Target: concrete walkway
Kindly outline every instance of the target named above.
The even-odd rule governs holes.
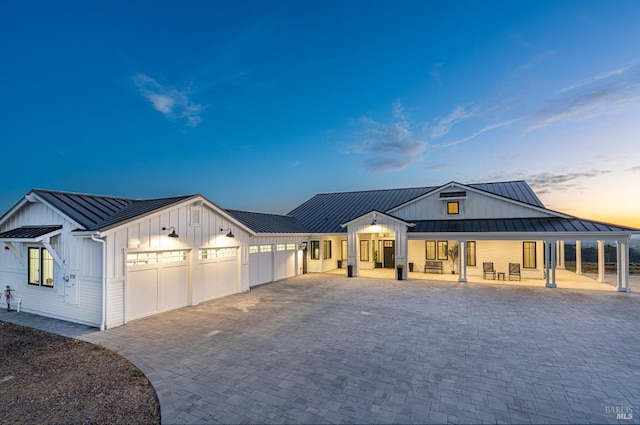
[[[439,282],[364,278],[353,279],[332,275],[307,275],[256,288],[252,291],[143,319],[101,333],[78,329],[77,337],[112,348],[140,367],[153,384],[160,400],[163,423],[624,423],[637,423],[640,415],[640,337],[640,295],[584,289],[551,289],[512,284]],[[2,312],[0,320],[14,321],[20,317],[36,316]],[[633,420],[617,418],[616,412],[631,413]]]

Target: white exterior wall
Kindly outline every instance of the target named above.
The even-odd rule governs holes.
[[[341,259],[341,241],[346,237],[342,235],[338,236],[322,236],[314,235],[309,238],[308,250],[307,255],[308,273],[320,273],[332,270],[337,269],[337,261]],[[311,259],[311,241],[320,241],[320,260],[315,260]],[[323,257],[323,240],[331,241],[331,258],[325,259]],[[342,267],[346,269],[346,264]]]
[[[397,209],[391,210],[390,214],[408,221],[416,220],[469,219],[496,218],[548,217],[552,216],[550,213],[530,207],[488,195],[477,193],[467,190],[467,199],[441,199],[438,193],[430,194],[421,199]],[[459,215],[447,215],[447,201],[459,201]]]
[[[12,296],[22,299],[21,310],[23,311],[95,326],[99,326],[101,321],[102,285],[102,261],[100,244],[85,238],[74,236],[69,233],[74,229],[73,224],[64,217],[41,203],[27,203],[6,221],[2,226],[1,231],[26,226],[62,225],[62,233],[50,239],[51,245],[64,263],[54,262],[54,288],[27,284],[27,269],[28,271],[27,246],[43,247],[43,244],[16,242],[12,243],[23,258],[21,263],[10,250],[1,249],[0,257],[0,277],[3,287],[8,285],[13,289]],[[65,303],[65,288],[64,275],[76,275],[77,304]]]
[[[205,283],[194,274],[194,265],[198,260],[198,249],[205,248],[237,247],[238,251],[237,274],[240,278],[238,292],[249,291],[248,246],[250,235],[235,223],[203,204],[200,225],[193,226],[189,224],[190,215],[189,206],[184,204],[160,212],[119,227],[110,232],[105,237],[107,253],[107,283],[108,289],[107,328],[123,325],[127,314],[125,310],[126,278],[127,271],[126,258],[127,253],[175,250],[189,250],[189,268],[187,289],[189,292],[188,305],[195,305],[202,301],[201,296],[204,292],[201,286]],[[168,238],[168,230],[161,229],[173,227],[180,238]],[[225,237],[229,228],[233,231],[234,238]]]

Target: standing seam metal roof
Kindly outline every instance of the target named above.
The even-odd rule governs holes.
[[[287,214],[294,217],[312,233],[342,233],[346,231],[341,225],[367,213],[373,210],[384,212],[438,189],[444,186],[432,186],[428,187],[365,191],[317,194]],[[537,207],[543,208],[545,207],[525,181],[512,181],[510,182],[484,183],[463,185],[482,191]]]
[[[289,216],[264,213],[260,213],[236,210],[226,210],[229,214],[248,227],[257,233],[309,233],[307,229],[303,226],[293,217]]]
[[[61,192],[36,189],[32,192],[73,220],[83,226],[85,230],[101,230],[118,224],[184,200],[196,195],[180,196],[176,197],[140,200]]]

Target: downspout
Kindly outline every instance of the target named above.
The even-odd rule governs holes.
[[[104,331],[106,326],[106,311],[107,289],[106,256],[106,243],[103,239],[99,239],[101,233],[97,232],[91,235],[91,239],[94,241],[102,244],[102,313],[101,318],[100,331]]]

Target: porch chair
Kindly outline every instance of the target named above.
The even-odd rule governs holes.
[[[509,263],[509,280],[511,280],[512,276],[517,277],[518,281],[521,281],[520,264],[518,263]]]
[[[483,265],[483,279],[487,279],[487,276],[492,276],[493,280],[497,279],[496,278],[496,272],[493,265],[493,262],[484,262]]]

